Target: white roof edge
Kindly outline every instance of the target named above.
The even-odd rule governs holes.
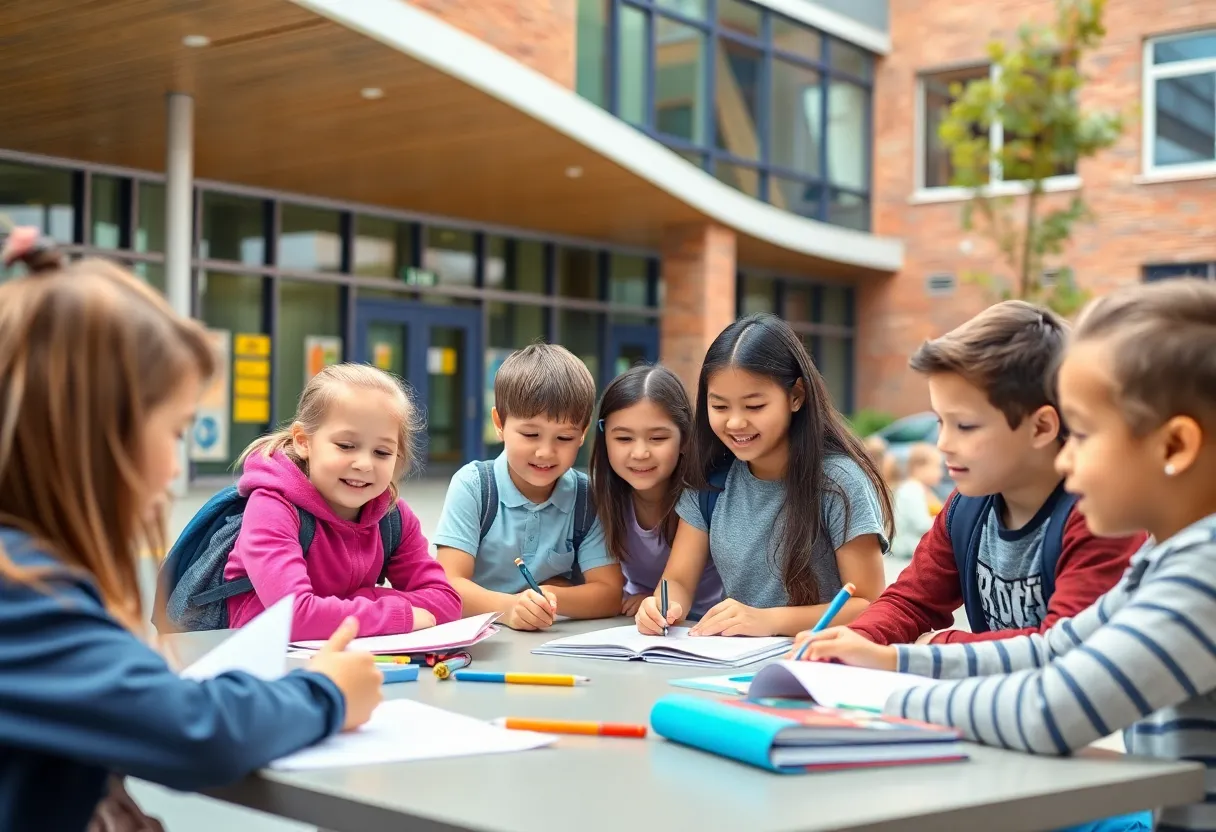
[[[711,219],[738,232],[799,253],[849,265],[889,272],[899,271],[903,262],[904,245],[899,239],[878,236],[807,219],[760,202],[728,186],[690,164],[664,146],[561,85],[447,23],[400,0],[290,0],[297,5],[365,35],[460,80],[547,125],[660,188]]]
[[[862,23],[833,10],[820,6],[809,0],[752,0],[757,4],[814,27],[822,31],[879,55],[889,55],[892,49],[892,42],[890,34]]]

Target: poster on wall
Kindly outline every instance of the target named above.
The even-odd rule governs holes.
[[[217,356],[216,373],[198,404],[195,421],[191,432],[190,459],[196,462],[226,462],[229,458],[229,425],[228,416],[230,389],[231,334],[228,330],[207,330],[208,335],[214,352]]]
[[[484,413],[484,429],[483,436],[485,444],[496,444],[500,442],[497,436],[491,413],[494,406],[494,378],[499,368],[505,360],[515,350],[496,348],[490,348],[485,351],[485,374]]]
[[[343,343],[342,337],[306,335],[304,339],[304,348],[305,360],[304,381],[305,385],[324,368],[341,362]]]
[[[382,370],[391,372],[393,368],[394,358],[394,351],[392,345],[384,342],[376,342],[373,347],[373,365]]]

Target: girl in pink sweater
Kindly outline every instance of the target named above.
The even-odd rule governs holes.
[[[347,616],[358,618],[360,636],[410,632],[460,618],[461,600],[431,556],[417,517],[398,496],[397,484],[414,460],[414,442],[421,432],[421,419],[407,392],[394,377],[369,365],[341,364],[326,368],[309,382],[302,394],[297,415],[290,426],[256,440],[242,455],[243,474],[237,487],[248,499],[242,526],[224,572],[226,581],[248,576],[255,590],[228,599],[229,626],[240,627],[286,595],[295,594],[293,639],[326,639]],[[386,576],[391,587],[378,586],[385,556],[378,523],[396,503],[401,516],[401,542],[388,561]],[[300,508],[315,518],[315,534],[306,558],[299,541]]]

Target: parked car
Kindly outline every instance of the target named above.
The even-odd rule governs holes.
[[[898,419],[874,434],[886,441],[890,452],[901,465],[905,467],[910,447],[921,442],[936,445],[940,429],[937,415],[932,412],[922,412]],[[936,490],[939,496],[944,500],[954,488],[943,461],[943,478]]]

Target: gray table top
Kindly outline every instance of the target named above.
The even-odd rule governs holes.
[[[635,823],[654,830],[745,829],[754,832],[845,830],[1049,829],[1128,812],[1203,799],[1203,768],[1198,764],[1130,758],[1093,748],[1070,759],[1042,758],[972,745],[969,762],[781,776],[665,741],[653,734],[646,740],[564,736],[552,747],[528,752],[304,772],[263,771],[211,796],[339,832],[462,830],[522,832],[579,819],[580,832],[616,832]],[[708,674],[696,668],[531,655],[530,650],[547,640],[624,622],[559,622],[549,633],[519,633],[505,629],[472,649],[473,669],[576,673],[592,677],[590,686],[571,688],[441,682],[425,671],[418,682],[386,686],[386,697],[406,697],[479,718],[507,716],[647,723],[651,704],[661,696],[682,690],[667,685],[669,679]],[[186,659],[218,643],[226,633],[177,636],[177,647]]]

